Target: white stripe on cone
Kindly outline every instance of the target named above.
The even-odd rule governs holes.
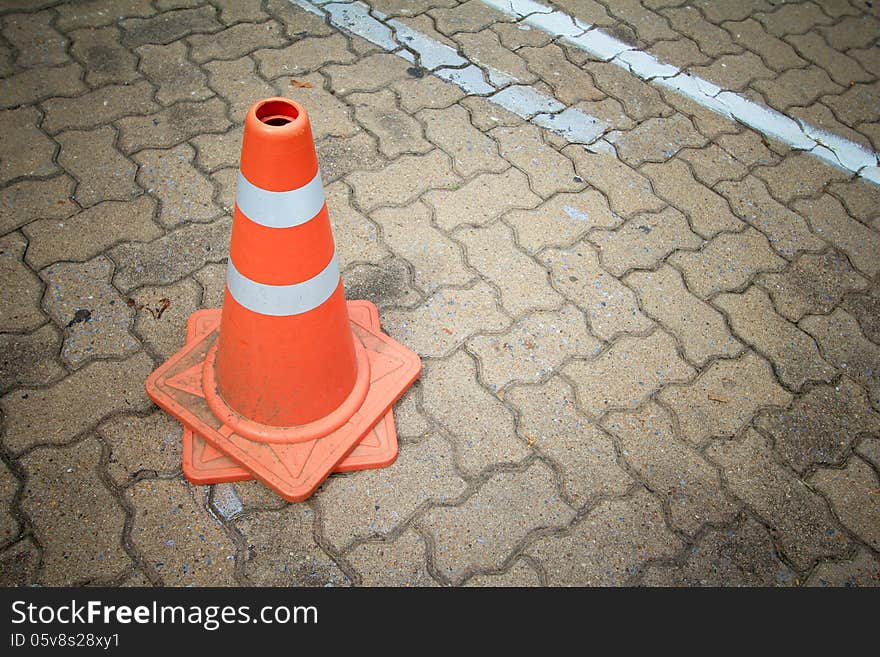
[[[335,251],[328,265],[317,275],[305,281],[289,285],[271,285],[252,281],[238,271],[230,257],[227,269],[226,282],[232,297],[240,304],[255,313],[271,316],[293,316],[307,312],[321,305],[334,293],[340,282],[340,272]]]
[[[247,218],[256,223],[270,228],[289,228],[306,223],[316,216],[326,202],[319,169],[313,179],[300,188],[280,192],[268,191],[260,188],[250,182],[239,172],[236,191],[236,205]]]

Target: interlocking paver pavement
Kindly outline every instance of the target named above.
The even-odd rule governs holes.
[[[401,586],[664,585],[880,586],[880,185],[846,163],[880,148],[880,15],[864,0],[678,3],[655,0],[557,0],[552,7],[611,33],[643,67],[642,51],[730,92],[852,143],[837,166],[695,102],[654,80],[492,8],[489,0],[368,0],[354,28],[334,4],[306,12],[307,0],[0,2],[0,584]],[[311,119],[348,296],[377,302],[385,329],[424,358],[424,375],[395,408],[401,455],[390,468],[332,476],[307,503],[288,505],[256,481],[196,488],[182,478],[180,425],[149,403],[142,386],[147,373],[183,343],[188,314],[221,303],[244,111],[265,95],[285,95],[306,105]],[[592,116],[587,140],[573,116]],[[570,19],[558,19],[558,30],[578,30]]]

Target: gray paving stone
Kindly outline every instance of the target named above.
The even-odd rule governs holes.
[[[353,265],[345,272],[344,281],[347,299],[364,299],[374,302],[383,312],[383,329],[390,333],[391,329],[386,317],[393,312],[406,312],[402,309],[411,308],[422,302],[422,295],[413,287],[408,266],[403,260],[393,258],[380,265],[372,264]],[[406,334],[405,344],[410,345],[411,336],[414,332],[406,327],[407,319],[397,322],[398,340],[401,333]],[[426,339],[433,334],[426,325],[420,325]],[[387,309],[392,307],[395,311],[387,311]]]
[[[816,386],[799,397],[785,410],[762,413],[756,420],[756,425],[773,438],[776,450],[801,474],[814,465],[838,465],[848,454],[852,446],[862,434],[880,435],[880,414],[872,410],[866,393],[846,377],[842,377],[836,385]]]
[[[359,584],[363,586],[424,587],[439,586],[427,570],[425,542],[418,534],[410,528],[394,541],[362,543],[346,555],[346,559],[354,566],[361,578]]]
[[[322,178],[326,184],[335,181],[354,171],[371,170],[385,165],[385,160],[378,152],[374,138],[361,131],[350,137],[340,137],[329,135],[315,144],[318,158],[321,163]]]
[[[880,542],[880,481],[875,471],[865,461],[853,456],[846,463],[843,469],[822,468],[813,473],[808,482],[825,495],[834,511],[846,527],[875,550]]]
[[[0,552],[0,582],[4,586],[29,586],[39,579],[40,552],[31,539],[23,538]]]
[[[66,50],[69,40],[52,26],[54,16],[52,11],[42,11],[35,13],[5,15],[2,20],[2,31],[4,38],[17,50],[16,63],[20,66],[26,68],[42,67],[65,63],[69,59]]]
[[[181,439],[182,427],[176,419],[161,410],[156,410],[143,417],[132,414],[123,414],[112,417],[99,425],[96,432],[102,438],[109,449],[106,468],[112,481],[121,486],[128,484],[136,477],[156,473],[162,475],[173,475],[180,472],[182,449]]]
[[[20,534],[20,524],[18,518],[13,512],[13,499],[17,492],[20,484],[19,480],[4,462],[0,462],[0,545],[6,546]]]
[[[483,281],[479,281],[470,288],[459,290],[452,289],[439,291],[411,310],[401,310],[397,309],[382,313],[383,326],[388,333],[406,344],[422,356],[435,357],[443,356],[457,349],[469,337],[480,330],[500,330],[509,325],[510,320],[499,308],[493,289]],[[355,286],[354,298],[374,296],[361,292],[360,286]]]
[[[130,565],[130,560],[122,546],[121,537],[125,521],[125,513],[122,507],[100,482],[98,469],[102,451],[99,442],[92,438],[63,449],[41,448],[30,452],[21,460],[28,477],[22,492],[21,508],[32,520],[36,537],[44,547],[40,580],[45,584],[52,586],[92,583],[107,583],[123,573]],[[84,533],[89,537],[87,541],[81,540]]]
[[[65,175],[61,175],[45,180],[25,180],[9,185],[0,191],[0,230],[7,233],[36,219],[46,218],[57,219],[65,219],[80,209],[69,199],[75,184],[71,178]]]
[[[119,129],[119,147],[126,154],[145,148],[168,148],[199,134],[206,133],[224,133],[231,125],[226,116],[226,104],[218,98],[214,97],[202,102],[180,102],[156,113],[143,116],[131,116],[117,121]]]
[[[14,107],[59,95],[72,95],[83,91],[86,87],[82,81],[83,69],[79,64],[71,63],[47,69],[32,69],[21,71],[12,76],[0,79],[0,107],[5,108]]]
[[[401,446],[398,460],[390,467],[331,477],[323,486],[319,499],[323,524],[323,536],[340,551],[349,547],[356,541],[374,537],[386,537],[407,524],[417,512],[431,502],[441,503],[455,500],[465,491],[465,483],[455,470],[452,447],[435,433],[430,433],[416,443],[407,443]]]
[[[622,495],[632,484],[632,479],[619,465],[611,437],[577,411],[575,396],[570,386],[558,377],[553,377],[545,383],[533,386],[517,386],[504,393],[504,400],[519,412],[519,432],[536,451],[547,456],[561,472],[563,490],[576,506],[580,507],[599,496]]]
[[[676,413],[683,438],[694,445],[703,445],[711,436],[730,437],[738,433],[743,426],[747,425],[758,410],[765,407],[784,407],[790,403],[793,396],[778,383],[768,362],[750,350],[736,360],[717,360],[701,373],[699,377],[689,384],[673,384],[660,391],[656,397]]]
[[[192,222],[207,222],[217,217],[220,209],[213,203],[214,187],[210,182],[193,164],[195,153],[194,149],[185,143],[170,150],[142,150],[132,157],[139,164],[137,180],[144,189],[158,200],[158,209],[156,220],[162,225],[169,228]]]
[[[596,230],[589,235],[588,240],[599,247],[599,257],[603,267],[615,276],[621,276],[633,269],[650,269],[655,267],[672,252],[678,250],[692,251],[701,246],[703,240],[690,229],[684,215],[672,207],[655,214],[643,214],[634,216],[614,231]]]
[[[729,490],[752,508],[771,527],[777,547],[797,569],[806,570],[819,559],[830,557],[839,558],[849,553],[852,543],[838,527],[821,498],[816,495],[787,469],[776,461],[768,442],[753,430],[748,430],[743,438],[737,441],[717,442],[711,445],[706,455],[721,467],[722,474]]]
[[[529,565],[524,559],[518,559],[514,563],[506,572],[495,574],[488,574],[476,575],[466,580],[463,586],[474,587],[516,587],[537,586],[541,585],[540,579],[534,568]]]
[[[583,312],[567,303],[557,312],[542,311],[525,316],[515,323],[507,333],[475,336],[468,341],[468,350],[479,358],[482,379],[495,389],[504,387],[513,381],[522,382],[536,382],[545,378],[570,357],[588,357],[596,355],[602,347],[601,343],[589,333]]]
[[[641,307],[652,317],[673,333],[680,343],[685,356],[699,365],[703,365],[713,357],[727,358],[739,355],[743,349],[743,345],[731,335],[721,314],[688,291],[680,274],[668,265],[663,265],[653,272],[636,271],[627,276],[626,284],[635,290],[641,302]]]
[[[584,188],[583,182],[579,183],[574,180],[576,174],[571,162],[542,140],[540,129],[532,125],[527,124],[517,127],[498,127],[491,131],[492,137],[498,141],[500,155],[528,175],[532,190],[544,199],[555,193],[564,191],[575,192]]]
[[[261,78],[256,72],[256,64],[250,57],[246,56],[239,59],[212,61],[204,64],[198,70],[207,72],[209,88],[214,90],[230,104],[229,115],[236,125],[243,125],[248,109],[257,101],[262,98],[278,96],[279,94],[275,87]],[[236,147],[236,151],[240,150],[241,140],[230,140],[229,149]],[[236,152],[231,162],[233,166],[237,164],[238,152]],[[226,135],[215,136],[216,140],[228,139]],[[312,110],[312,115],[318,114]]]
[[[652,402],[635,412],[609,414],[603,421],[603,427],[618,439],[621,456],[646,484],[669,504],[671,524],[678,529],[692,535],[706,523],[719,524],[731,521],[739,507],[723,491],[717,471],[699,453],[677,438],[672,418],[666,410]]]
[[[127,84],[107,85],[74,98],[59,97],[48,100],[42,104],[45,114],[42,127],[51,134],[62,130],[87,128],[128,116],[148,113],[159,108],[152,98],[152,88],[148,82],[142,80]]]
[[[103,201],[112,200],[123,201],[132,199],[141,194],[142,190],[135,180],[136,165],[115,148],[117,133],[110,125],[86,131],[73,130],[62,133],[55,138],[62,146],[58,157],[59,163],[78,181],[74,197],[80,204],[87,207]]]
[[[543,251],[539,257],[540,262],[548,268],[553,285],[569,300],[586,312],[592,333],[603,340],[611,340],[620,333],[642,333],[653,327],[653,322],[639,309],[635,294],[617,279],[601,268],[597,254],[593,247],[582,242],[566,250],[548,249]]]
[[[748,177],[739,182],[722,182],[717,187],[718,192],[727,198],[736,214],[742,219],[764,233],[768,238],[772,247],[783,257],[791,259],[800,251],[822,251],[826,244],[810,230],[810,226],[803,217],[789,209],[770,197],[764,185],[755,178]]]
[[[575,523],[569,533],[539,539],[525,552],[543,564],[547,577],[547,583],[552,586],[617,586],[625,584],[651,559],[671,558],[681,547],[681,541],[665,526],[659,502],[644,489],[640,489],[632,497],[601,502],[584,518]]]
[[[432,150],[433,145],[424,138],[422,124],[408,113],[398,108],[394,93],[387,89],[368,94],[358,93],[350,95],[346,100],[353,105],[355,118],[378,138],[380,151],[387,157],[392,159],[403,153],[422,153]]]
[[[800,326],[810,334],[818,343],[826,359],[850,377],[868,389],[874,407],[880,412],[880,381],[877,376],[880,371],[880,347],[864,337],[855,318],[839,307],[830,315],[812,315],[801,321]]]
[[[567,247],[594,228],[616,228],[623,220],[611,211],[604,196],[595,190],[591,189],[576,193],[559,193],[536,208],[529,210],[515,210],[504,215],[504,221],[515,230],[517,243],[531,253],[535,253],[548,246]]]
[[[235,523],[247,540],[249,557],[245,564],[246,578],[256,586],[348,586],[348,579],[333,560],[315,543],[313,536],[315,513],[306,505],[290,505],[279,513],[257,512],[245,515]]]
[[[110,250],[108,254],[117,265],[113,283],[126,292],[145,284],[169,284],[199,269],[207,263],[220,261],[228,257],[228,248],[232,223],[230,218],[222,218],[212,223],[186,225],[149,243],[132,242],[119,245]]]
[[[339,265],[344,269],[354,263],[369,263],[378,262],[388,257],[391,253],[386,247],[375,224],[352,206],[349,188],[338,181],[328,185],[325,189],[325,196],[332,227]]]
[[[231,585],[234,581],[233,576],[236,552],[235,545],[214,517],[210,514],[203,501],[203,489],[193,487],[179,479],[155,479],[140,481],[125,491],[126,498],[133,511],[130,532],[132,544],[152,571],[168,586],[198,586],[210,582],[216,585]]]
[[[120,24],[125,33],[124,42],[127,46],[132,48],[146,44],[167,44],[189,34],[206,32],[210,33],[218,31],[222,26],[216,19],[216,11],[213,6],[208,5],[193,9],[182,9],[174,11],[165,12],[150,18],[129,18],[122,20]]]
[[[175,41],[167,45],[146,45],[136,49],[139,59],[138,66],[141,72],[152,82],[159,87],[156,96],[157,100],[164,105],[185,100],[190,101],[205,100],[214,94],[207,86],[205,73],[187,59],[187,47],[183,41]]]
[[[46,385],[62,377],[65,372],[56,358],[61,346],[61,337],[59,332],[50,322],[29,334],[4,333],[0,335],[0,395],[20,386],[37,386]]]
[[[664,162],[671,159],[677,152],[686,147],[698,147],[706,145],[706,139],[696,129],[690,120],[679,112],[667,118],[652,118],[639,124],[636,128],[624,133],[612,132],[607,137],[608,141],[614,144],[619,157],[630,166],[639,166],[646,162]]]
[[[114,23],[123,17],[147,17],[153,15],[156,11],[148,0],[87,0],[71,5],[63,4],[56,7],[57,16],[56,25],[63,30],[68,30],[79,27],[95,27]]]
[[[573,382],[577,390],[580,407],[592,417],[597,418],[611,410],[636,408],[664,384],[689,380],[695,372],[678,354],[671,336],[659,328],[646,337],[620,337],[609,349],[593,360],[579,360],[570,362],[562,370]]]
[[[423,155],[403,155],[383,169],[353,173],[346,178],[354,192],[354,198],[364,211],[369,212],[380,207],[394,205],[398,206],[410,203],[429,189],[443,188],[448,189],[456,186],[459,178],[452,170],[450,158],[438,149]],[[420,174],[425,170],[433,171],[429,178]]]
[[[295,76],[313,71],[328,62],[348,63],[353,61],[356,57],[347,48],[347,41],[341,34],[335,33],[327,38],[304,38],[282,49],[272,49],[258,50],[252,55],[259,65],[259,70],[266,78],[271,80],[280,76],[289,75]]]
[[[212,60],[223,59],[235,59],[259,48],[276,48],[286,44],[286,40],[283,35],[281,26],[273,20],[259,23],[244,22],[236,24],[221,31],[211,34],[198,34],[191,36],[187,39],[190,47],[190,55],[195,62],[202,63]]]
[[[171,286],[150,286],[141,288],[132,295],[136,311],[133,330],[150,352],[164,358],[168,358],[185,344],[187,318],[201,307],[202,289],[196,282],[188,277]]]
[[[37,444],[49,443],[62,444],[70,441],[108,416],[121,411],[145,411],[151,406],[142,385],[153,368],[153,362],[141,352],[125,360],[93,362],[47,388],[21,388],[0,398],[0,405],[5,415],[5,432],[3,443],[9,450],[20,451]]]
[[[855,450],[860,455],[876,467],[880,464],[880,438],[873,438],[869,437],[862,440]]]
[[[57,263],[42,271],[41,275],[46,283],[46,292],[43,298],[43,306],[55,322],[64,332],[64,338],[60,357],[69,368],[76,369],[94,358],[109,358],[125,356],[139,349],[139,343],[129,331],[134,312],[125,299],[110,283],[114,265],[103,255],[83,263]]]
[[[663,209],[667,203],[654,194],[650,180],[608,153],[593,153],[580,146],[569,146],[563,150],[574,162],[579,177],[598,189],[607,196],[612,210],[625,217],[641,212],[655,212]]]
[[[460,351],[443,360],[431,362],[422,375],[423,405],[426,413],[436,422],[450,433],[455,447],[457,466],[468,476],[475,476],[497,463],[518,463],[528,455],[526,441],[516,435],[513,415],[501,402],[478,384],[476,380],[476,365],[468,355]]]
[[[522,471],[496,473],[462,504],[454,507],[436,507],[426,514],[417,524],[433,537],[435,564],[441,574],[458,584],[469,571],[493,570],[501,566],[515,548],[530,532],[543,528],[559,528],[568,524],[574,517],[574,511],[560,499],[550,469],[539,461]]]
[[[98,29],[90,28],[78,30],[71,32],[72,42],[71,53],[84,64],[86,71],[85,79],[91,86],[96,87],[111,83],[127,83],[137,78],[137,57],[120,43],[120,29],[113,24]]]
[[[266,11],[284,25],[288,39],[301,39],[306,35],[323,35],[335,33],[335,29],[326,24],[323,20],[286,0],[268,0],[265,4]],[[221,9],[221,19],[224,13]]]
[[[18,233],[11,233],[0,239],[0,291],[0,328],[5,331],[23,331],[35,329],[45,322],[46,318],[40,308],[40,301],[43,291],[43,286],[39,279],[21,260],[27,246],[27,241]]]
[[[466,178],[480,172],[492,172],[499,173],[507,169],[508,165],[498,154],[498,149],[493,140],[475,128],[470,122],[468,112],[460,106],[454,105],[445,110],[429,109],[421,111],[417,116],[424,124],[427,138],[451,156],[453,160],[453,168],[461,175]]]
[[[516,248],[511,230],[501,222],[486,227],[465,229],[456,232],[455,239],[464,245],[467,262],[500,291],[501,305],[514,316],[537,310],[553,310],[561,306],[563,299],[551,286],[546,271],[530,258]]]
[[[855,557],[848,561],[829,561],[818,565],[813,571],[806,583],[807,586],[820,587],[838,586],[843,587],[858,587],[865,586],[876,587],[880,581],[880,561],[865,548],[859,548]]]
[[[753,285],[743,294],[723,294],[714,299],[713,304],[725,313],[734,332],[770,360],[783,383],[794,389],[800,388],[808,381],[827,381],[834,377],[834,370],[822,357],[815,344],[807,334],[782,318],[775,312],[767,294]]]
[[[795,202],[794,208],[807,219],[815,233],[847,254],[854,267],[869,277],[875,276],[880,270],[880,261],[875,257],[880,244],[880,235],[855,219],[849,217],[841,202],[826,193],[817,200],[804,200]]]
[[[869,282],[852,268],[847,258],[838,251],[832,250],[820,255],[804,254],[782,273],[763,273],[756,279],[769,293],[778,312],[791,321],[798,322],[805,314],[827,314],[836,306],[847,292],[865,290]]]
[[[684,564],[671,566],[649,565],[640,583],[649,586],[793,586],[798,583],[797,575],[779,558],[767,529],[751,517],[747,517],[743,522],[729,529],[714,529],[705,534],[699,542],[688,550]]]
[[[0,184],[25,176],[49,176],[59,169],[52,161],[57,149],[56,145],[37,127],[41,118],[40,112],[34,107],[23,107],[19,109],[0,111]]]
[[[662,164],[648,164],[640,170],[650,178],[655,192],[663,197],[688,216],[694,231],[708,240],[722,231],[734,231],[742,229],[742,222],[732,212],[725,199],[717,193],[697,180],[684,163],[676,158]],[[698,153],[704,153],[708,149],[701,149]]]
[[[512,167],[500,174],[483,173],[477,176],[466,183],[451,190],[431,190],[424,194],[421,198],[434,208],[434,219],[440,229],[451,230],[463,224],[486,225],[501,216],[505,211],[517,208],[532,208],[542,200],[530,190],[527,175]]]
[[[423,203],[417,202],[404,208],[386,208],[372,212],[371,217],[382,227],[382,238],[397,254],[406,259],[412,264],[415,284],[427,293],[432,293],[442,286],[459,286],[469,284],[476,276],[465,266],[461,247],[432,225],[430,211]],[[414,233],[424,237],[424,241],[415,242],[412,238]]]
[[[109,201],[97,204],[66,219],[44,219],[33,221],[22,229],[29,241],[25,258],[32,267],[39,269],[62,260],[85,261],[117,243],[131,241],[147,242],[162,236],[162,230],[153,220],[157,202],[147,195],[142,195],[131,201]]]
[[[678,252],[671,255],[667,261],[682,272],[688,287],[693,293],[704,299],[718,292],[743,289],[756,273],[767,271],[780,271],[785,267],[786,261],[773,252],[767,239],[762,233],[750,227],[740,233],[721,233],[703,245],[700,250],[693,252]]]

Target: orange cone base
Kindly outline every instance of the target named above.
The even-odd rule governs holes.
[[[183,473],[191,483],[203,485],[242,481],[254,479],[252,473],[223,452],[215,448],[201,436],[184,425],[183,432]],[[389,410],[346,458],[334,467],[334,472],[341,472],[386,467],[395,461],[398,453],[398,444],[393,412]],[[220,324],[221,309],[203,309],[192,314],[187,323],[187,342],[208,334]],[[348,301],[347,305],[350,319],[366,327],[379,331],[380,325],[378,310],[374,304],[368,301]]]
[[[202,378],[203,364],[219,333],[219,327],[191,341],[149,376],[146,383],[147,393],[156,404],[180,420],[185,426],[204,437],[209,445],[231,457],[261,481],[289,501],[301,501],[307,498],[375,426],[420,373],[421,363],[416,354],[380,331],[352,320],[352,335],[365,347],[370,363],[370,381],[369,390],[363,404],[342,427],[318,439],[293,443],[267,443],[250,440],[237,434],[214,415],[206,402]]]

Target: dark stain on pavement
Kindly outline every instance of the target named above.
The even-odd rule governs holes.
[[[77,309],[72,320],[64,328],[69,328],[78,323],[88,322],[91,318],[91,311],[87,309]]]

